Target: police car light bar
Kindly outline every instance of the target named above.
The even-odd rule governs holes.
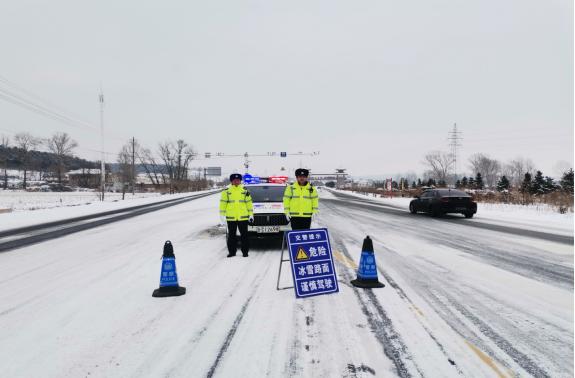
[[[268,182],[270,183],[274,183],[283,184],[287,182],[288,181],[288,177],[286,176],[269,176],[268,178]]]
[[[288,182],[288,177],[286,176],[274,176],[264,177],[252,176],[250,175],[247,177],[244,176],[244,184],[249,185],[265,183],[282,184],[284,184]]]

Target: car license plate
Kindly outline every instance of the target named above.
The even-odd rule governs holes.
[[[280,232],[280,227],[278,226],[256,226],[256,232],[259,233],[276,233]]]

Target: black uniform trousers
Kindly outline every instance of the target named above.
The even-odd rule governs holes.
[[[312,218],[310,217],[291,217],[290,220],[292,230],[299,230],[310,229],[311,225],[311,222]]]
[[[248,221],[227,221],[228,231],[228,237],[227,244],[228,250],[231,255],[235,255],[237,250],[237,237],[236,232],[238,228],[240,232],[241,250],[243,254],[247,254],[249,251],[248,225]]]

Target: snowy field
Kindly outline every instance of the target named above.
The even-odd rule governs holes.
[[[277,243],[254,243],[249,257],[226,258],[224,231],[217,226],[219,196],[212,195],[156,212],[0,254],[0,375],[8,377],[405,377],[573,377],[573,244],[535,237],[468,226],[466,218],[446,220],[411,215],[404,208],[368,204],[340,193],[320,190],[320,216],[314,225],[329,228],[340,290],[337,294],[297,300],[291,290],[275,291],[280,254]],[[152,291],[158,287],[162,246],[168,238],[174,245],[180,284],[188,289],[183,297],[152,298]],[[354,288],[348,282],[354,278],[364,236],[373,238],[380,279],[387,287],[371,291]],[[286,263],[281,284],[288,285],[291,280]]]
[[[23,211],[45,209],[61,207],[76,206],[91,204],[95,202],[99,202],[100,192],[32,192],[4,190],[0,190],[0,209],[10,209],[13,211]],[[129,200],[139,198],[146,198],[161,197],[160,193],[135,193],[134,195],[126,193],[125,200]],[[122,200],[122,193],[106,193],[105,198],[105,202],[116,202]]]

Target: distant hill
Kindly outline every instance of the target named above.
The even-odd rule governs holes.
[[[55,154],[48,152],[34,150],[30,152],[30,163],[28,169],[38,171],[51,171],[57,164],[57,159]],[[4,156],[7,156],[7,169],[18,170],[23,170],[23,163],[20,158],[20,149],[16,147],[5,147],[0,144],[0,169],[4,169]],[[92,161],[72,156],[66,158],[65,164],[67,170],[75,170],[85,168],[87,169],[100,168],[100,161]],[[121,164],[115,163],[106,163],[106,167],[113,172],[118,172]],[[136,173],[144,173],[146,172],[143,166],[136,164]],[[167,171],[164,165],[157,166],[158,173],[164,173]]]
[[[32,150],[34,151],[30,151],[30,163],[28,169],[42,171],[48,171],[57,165],[57,159],[55,154],[47,152]],[[0,146],[0,168],[4,168],[4,156],[7,156],[8,169],[15,169],[20,170],[24,168],[21,158],[20,149],[16,147],[8,147]],[[66,165],[67,169],[71,170],[83,168],[99,168],[99,162],[90,161],[76,157],[66,157]]]

